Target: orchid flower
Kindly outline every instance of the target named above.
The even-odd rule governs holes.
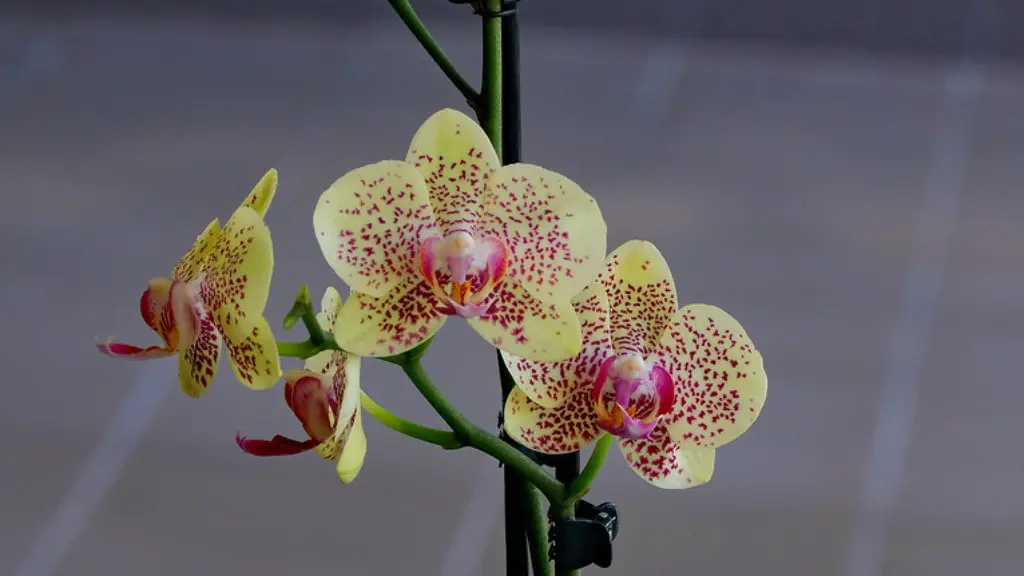
[[[535,360],[558,360],[573,357],[581,347],[580,326],[569,300],[599,272],[606,250],[606,226],[596,202],[576,184],[559,174],[526,163],[502,166],[484,131],[470,117],[449,108],[432,115],[415,133],[405,161],[385,161],[355,169],[342,177],[322,194],[314,213],[314,229],[325,259],[352,290],[334,328],[338,346],[362,356],[388,356],[411,349],[434,335],[450,315],[462,316],[485,339],[501,350]]]
[[[240,435],[235,439],[242,450],[256,456],[276,456],[297,454],[314,449],[326,460],[337,460],[337,474],[345,484],[354,480],[362,466],[366,451],[366,439],[362,428],[360,404],[360,358],[344,351],[328,350],[306,359],[303,370],[292,370],[285,372],[285,402],[300,422],[309,438],[301,441],[278,435],[269,440],[250,439]],[[342,306],[342,299],[335,288],[327,288],[317,319],[322,328],[330,330]]]
[[[650,483],[663,488],[685,488],[709,482],[714,470],[715,449],[731,442],[747,430],[759,415],[766,397],[767,382],[760,355],[739,323],[721,309],[699,303],[678,310],[674,283],[668,265],[652,243],[631,240],[608,256],[603,272],[573,300],[582,325],[583,345],[580,353],[567,361],[543,363],[504,355],[517,386],[506,403],[505,428],[514,439],[536,451],[552,454],[574,452],[605,433],[617,436],[620,449],[633,470]]]
[[[140,306],[142,318],[162,339],[163,345],[140,347],[108,340],[97,344],[100,351],[111,356],[135,360],[141,360],[178,355],[180,386],[187,395],[197,397],[203,395],[215,377],[222,343],[227,347],[234,375],[244,384],[257,390],[271,387],[281,375],[277,345],[263,313],[269,292],[273,267],[272,236],[262,219],[276,192],[277,172],[271,168],[262,178],[222,229],[217,219],[213,220],[198,237],[192,247],[173,269],[170,278],[154,278],[142,294]]]

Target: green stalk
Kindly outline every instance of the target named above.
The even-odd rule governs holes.
[[[442,49],[434,39],[416,14],[408,0],[389,0],[390,4],[400,18],[406,25],[428,54],[451,82],[467,101],[474,110],[478,104],[480,96],[477,92],[459,72]]]
[[[548,523],[544,509],[536,489],[528,484],[523,486],[523,498],[528,512],[527,516],[530,520],[526,526],[530,551],[530,558],[534,576],[553,576],[553,567],[550,561],[548,553],[549,544]]]
[[[552,506],[563,507],[566,495],[565,487],[545,472],[543,468],[512,446],[474,424],[460,412],[440,391],[434,384],[418,359],[414,358],[401,365],[402,369],[421,394],[448,425],[462,442],[497,459],[505,465],[514,469],[535,486],[548,500]]]
[[[361,408],[388,428],[407,436],[448,449],[456,449],[465,446],[454,433],[421,425],[410,421],[393,414],[378,404],[362,390],[361,393]]]
[[[484,17],[483,22],[483,84],[481,93],[483,104],[480,116],[481,124],[488,136],[497,153],[499,160],[503,157],[502,142],[502,40],[501,19]],[[499,12],[502,8],[502,0],[486,0],[485,5],[487,10],[491,12]]]
[[[596,443],[585,467],[579,475],[568,487],[568,494],[567,505],[571,505],[583,497],[589,490],[590,486],[601,470],[607,454],[614,441],[614,437],[610,434],[605,433]]]

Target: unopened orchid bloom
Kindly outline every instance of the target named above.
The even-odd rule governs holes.
[[[337,473],[342,482],[348,483],[355,479],[362,466],[366,451],[366,441],[361,422],[360,395],[360,358],[347,352],[334,350],[321,352],[307,359],[302,370],[285,371],[285,402],[300,422],[308,438],[301,441],[278,435],[269,440],[250,439],[239,435],[236,439],[239,446],[247,453],[258,456],[292,455],[315,449],[326,460],[337,460]],[[322,300],[321,312],[316,316],[322,328],[328,329],[333,325],[343,301],[336,289],[328,288]]]
[[[742,435],[758,417],[766,397],[767,382],[762,359],[744,330],[730,315],[715,307],[696,303],[677,310],[676,290],[667,264],[653,244],[640,241],[627,242],[607,258],[605,269],[573,302],[582,324],[583,346],[580,353],[568,361],[545,363],[504,355],[517,385],[506,403],[505,428],[514,439],[536,451],[552,454],[574,452],[605,433],[617,436],[620,448],[633,471],[657,487],[683,489],[708,482],[713,474],[715,450]]]
[[[326,260],[353,291],[334,328],[338,346],[363,356],[395,355],[414,347],[436,334],[449,315],[464,317],[479,334],[499,349],[533,360],[558,360],[573,357],[581,347],[580,327],[570,301],[599,271],[606,251],[606,226],[595,200],[566,177],[531,164],[502,165],[483,130],[469,117],[449,108],[432,115],[414,135],[405,161],[385,161],[355,169],[339,179],[321,197],[314,213],[314,230]]]
[[[222,343],[227,347],[234,375],[245,385],[255,389],[270,388],[282,376],[277,345],[263,313],[269,292],[273,267],[272,235],[262,220],[276,192],[277,172],[271,168],[262,178],[222,229],[217,219],[213,220],[198,237],[192,247],[173,269],[170,278],[154,278],[141,296],[140,308],[143,319],[162,339],[163,345],[140,347],[108,340],[97,344],[101,351],[111,356],[135,360],[141,360],[178,355],[180,386],[187,395],[197,397],[204,394],[216,374]]]

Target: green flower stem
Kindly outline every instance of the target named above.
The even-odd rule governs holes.
[[[585,467],[582,471],[572,482],[568,488],[568,492],[567,505],[571,505],[583,497],[589,490],[590,486],[601,470],[607,454],[614,441],[614,436],[610,434],[605,433],[596,443]]]
[[[464,443],[495,458],[505,465],[513,468],[540,490],[553,506],[562,507],[566,496],[565,487],[545,472],[543,468],[512,446],[474,424],[453,406],[433,383],[417,358],[412,358],[401,364],[402,369],[421,394]]]
[[[523,500],[527,508],[527,517],[531,520],[526,525],[530,550],[530,555],[533,572],[533,576],[553,576],[553,568],[548,555],[549,542],[548,521],[536,488],[530,485],[524,485],[524,491]]]
[[[317,347],[309,340],[299,342],[277,342],[279,356],[284,357],[292,357],[304,359],[308,358],[318,353]]]
[[[502,141],[502,120],[503,116],[502,99],[502,40],[501,19],[484,17],[483,22],[483,50],[482,93],[483,105],[482,110],[478,112],[478,118],[496,151],[499,159],[503,158]],[[499,12],[502,8],[502,0],[485,0],[486,11]]]
[[[393,414],[378,404],[363,391],[360,392],[361,404],[362,408],[385,426],[401,434],[439,446],[445,449],[455,449],[465,446],[454,433],[421,425],[410,421]]]
[[[389,0],[390,5],[441,70],[464,97],[472,108],[476,108],[479,102],[480,95],[458,71],[445,53],[431,35],[428,30],[416,14],[408,0]]]

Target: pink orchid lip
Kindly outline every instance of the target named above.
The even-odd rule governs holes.
[[[612,356],[603,361],[592,389],[592,395],[597,415],[597,425],[602,429],[621,438],[636,439],[644,439],[648,438],[664,414],[670,410],[674,399],[674,388],[671,377],[666,370],[656,364],[647,368],[641,360],[638,365],[642,369],[632,377],[625,377],[616,365],[619,360],[632,361],[627,357],[616,357]],[[653,399],[655,403],[654,407],[644,409],[641,401],[645,399]],[[634,360],[630,368],[638,364]],[[642,390],[640,396],[636,395],[638,390]]]
[[[444,237],[432,237],[423,242],[420,248],[419,260],[421,273],[439,302],[438,310],[445,314],[471,318],[492,314],[494,304],[487,302],[494,289],[503,278],[508,266],[508,248],[499,240],[489,236],[476,241],[471,234],[461,230],[454,230]],[[449,287],[447,293],[438,277],[441,272],[449,277]],[[474,290],[474,284],[480,287]]]

